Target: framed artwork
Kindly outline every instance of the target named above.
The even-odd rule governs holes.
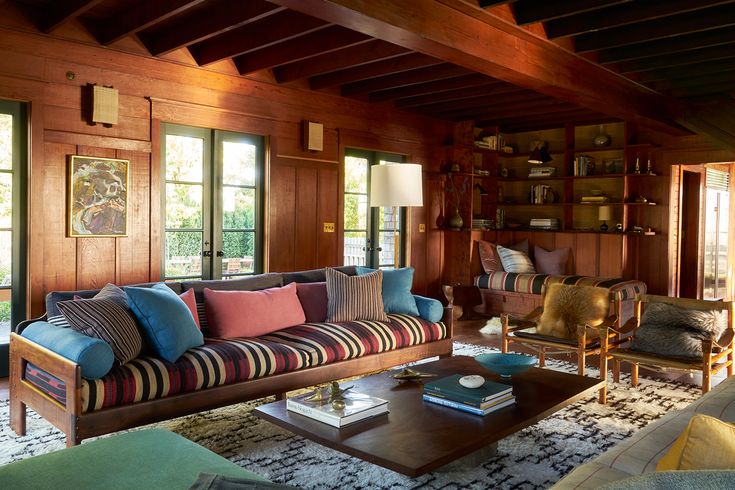
[[[102,158],[72,155],[69,162],[69,207],[68,224],[70,237],[105,237],[128,236],[128,184],[129,160]]]

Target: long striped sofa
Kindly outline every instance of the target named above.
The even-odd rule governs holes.
[[[30,407],[65,433],[69,447],[89,437],[270,395],[281,395],[289,391],[344,377],[357,375],[428,357],[452,355],[451,309],[445,309],[442,321],[433,322],[423,318],[400,314],[389,314],[389,322],[359,321],[336,323],[307,323],[287,328],[258,337],[224,339],[207,337],[207,324],[202,292],[205,287],[218,287],[211,280],[168,284],[176,292],[195,289],[199,319],[205,338],[204,345],[188,349],[175,363],[143,354],[128,363],[116,366],[103,378],[87,380],[81,377],[81,368],[73,362],[16,333],[11,335],[11,425],[18,434],[25,434],[26,405]],[[295,282],[315,282],[324,279],[324,270],[294,273],[266,274],[250,280],[242,289],[258,289]],[[95,290],[50,293],[47,297],[47,313],[44,317],[19,325],[19,332],[30,323],[38,321],[64,326],[65,322],[55,303],[77,297],[94,297]],[[218,286],[231,289],[237,281],[222,281]],[[356,272],[350,267],[340,269],[350,275]]]
[[[611,312],[617,315],[618,321],[623,322],[633,314],[633,303],[637,294],[642,294],[646,292],[646,284],[641,281],[618,278],[606,278],[576,275],[525,274],[497,271],[489,274],[477,275],[473,282],[480,290],[483,301],[482,308],[484,314],[498,316],[503,313],[519,316],[524,316],[542,305],[542,294],[545,288],[553,284],[559,284],[602,287],[610,290]]]

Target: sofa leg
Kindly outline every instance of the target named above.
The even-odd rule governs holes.
[[[10,400],[10,423],[11,427],[16,434],[20,436],[26,436],[26,404],[19,399],[11,393]]]

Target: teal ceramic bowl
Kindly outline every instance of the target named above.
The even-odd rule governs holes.
[[[513,375],[522,373],[536,364],[537,358],[526,355],[511,353],[490,353],[476,356],[475,359],[478,363],[488,370],[499,375],[503,378],[509,378]]]

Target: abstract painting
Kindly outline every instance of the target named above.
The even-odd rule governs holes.
[[[128,176],[129,160],[124,160],[72,155],[69,161],[69,237],[110,237],[127,235],[128,207]]]

